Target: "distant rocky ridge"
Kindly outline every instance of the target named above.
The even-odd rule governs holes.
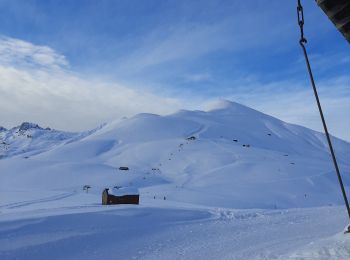
[[[38,125],[39,124],[28,122],[24,122],[17,126],[16,126],[10,129],[8,129],[2,126],[0,126],[0,132],[3,132],[8,131],[12,129],[18,129],[20,131],[24,131],[32,129],[50,130],[52,129],[50,128],[45,128],[45,129]]]
[[[60,145],[70,143],[81,139],[93,133],[103,126],[88,131],[78,132],[67,132],[53,129],[49,127],[43,128],[39,124],[30,122],[24,122],[19,125],[7,130],[5,127],[0,127],[0,159],[21,155],[27,158],[33,155],[42,153]]]
[[[39,129],[43,130],[41,129],[44,129],[37,124],[28,122],[23,122],[19,127],[19,131],[25,131],[31,129]]]

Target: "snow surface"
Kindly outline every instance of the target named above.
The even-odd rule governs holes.
[[[324,135],[303,127],[289,124],[245,106],[229,101],[221,101],[208,111],[191,111],[183,110],[168,116],[141,114],[128,119],[112,122],[90,131],[79,133],[69,133],[48,129],[29,123],[7,130],[0,130],[0,259],[98,259],[115,255],[117,259],[191,259],[199,257],[206,259],[297,259],[322,258],[347,259],[350,255],[349,238],[340,232],[347,223],[346,214]],[[101,193],[106,188],[116,186],[138,188],[140,195],[140,206],[101,206]],[[350,143],[333,137],[334,144],[345,185],[350,184]],[[119,171],[120,166],[129,167],[129,171]],[[82,189],[86,185],[92,186],[88,191]]]
[[[117,196],[134,195],[139,195],[139,192],[137,188],[135,187],[130,186],[128,187],[117,187],[109,188],[108,190],[108,194],[114,195]]]

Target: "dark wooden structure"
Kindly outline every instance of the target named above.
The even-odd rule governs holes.
[[[350,44],[350,1],[348,0],[316,0],[317,3],[336,27],[344,36]]]
[[[350,225],[349,225],[345,228],[344,233],[345,234],[350,234]]]
[[[109,188],[107,188],[103,191],[102,196],[102,205],[122,204],[139,204],[139,194],[134,194],[118,196],[114,195],[108,193]]]

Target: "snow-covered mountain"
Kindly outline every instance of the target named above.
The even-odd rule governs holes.
[[[54,147],[76,141],[88,135],[97,130],[97,129],[80,133],[76,133],[66,132],[55,130],[48,127],[44,129],[37,124],[26,122],[24,122],[20,125],[8,130],[5,128],[0,126],[0,158],[6,158],[15,156],[20,155],[27,158],[30,156],[44,152],[54,148]]]
[[[345,207],[333,205],[343,203],[323,134],[298,126],[289,124],[239,104],[227,101],[221,101],[209,111],[183,111],[167,116],[140,114],[131,118],[108,123],[91,131],[80,133],[69,133],[43,128],[35,124],[26,123],[8,130],[0,127],[0,144],[2,157],[0,161],[0,259],[101,259],[112,256],[122,259],[328,259],[349,259],[349,237],[340,233],[348,222]],[[105,187],[122,186],[140,190],[140,205],[101,205],[101,193]],[[333,138],[345,184],[350,184],[350,143]],[[88,191],[83,189],[86,184],[91,187]]]
[[[168,116],[162,116],[151,114],[140,114],[131,118],[107,124],[92,131],[81,133],[69,133],[48,129],[44,129],[34,124],[25,123],[9,130],[3,129],[0,133],[2,159],[0,161],[1,180],[0,189],[14,187],[18,190],[77,191],[87,184],[92,187],[91,191],[99,201],[102,188],[114,186],[137,186],[141,192],[141,199],[164,198],[171,201],[211,206],[238,208],[280,208],[317,206],[342,203],[342,201],[324,135],[303,127],[287,123],[242,105],[228,101],[221,101],[209,111],[190,111],[184,110]],[[345,182],[350,184],[350,144],[334,137],[333,141]],[[119,171],[119,166],[128,166],[130,171]]]

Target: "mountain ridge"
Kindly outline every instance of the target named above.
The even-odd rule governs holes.
[[[26,135],[32,134],[32,138],[17,135],[13,144],[18,144],[17,149],[18,153],[11,153],[0,160],[1,172],[4,172],[2,186],[16,186],[22,188],[74,191],[87,184],[92,186],[91,192],[98,196],[103,189],[112,186],[135,186],[141,190],[141,196],[146,199],[161,196],[166,197],[170,200],[203,205],[242,208],[278,208],[318,206],[342,203],[338,185],[324,137],[321,133],[299,126],[286,123],[278,119],[236,103],[225,101],[208,111],[192,111],[184,110],[165,116],[143,113],[130,118],[108,123],[91,131],[71,134],[32,128],[25,131]],[[334,144],[346,184],[350,182],[350,144],[337,138],[333,138]],[[130,170],[127,174],[117,170],[121,166],[127,166]],[[25,150],[18,140],[25,139]],[[56,140],[60,135],[62,139]]]

